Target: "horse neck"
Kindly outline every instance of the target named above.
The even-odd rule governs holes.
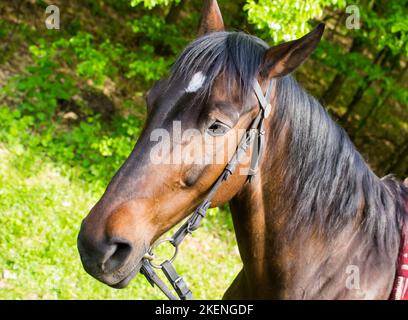
[[[311,257],[319,250],[324,252],[339,245],[344,249],[344,243],[350,243],[349,250],[352,246],[370,243],[371,239],[377,239],[378,243],[391,246],[387,250],[394,254],[399,240],[397,231],[395,198],[391,196],[387,186],[370,170],[343,130],[334,123],[316,100],[299,87],[293,79],[289,77],[275,81],[275,94],[271,102],[275,107],[273,115],[266,125],[266,146],[258,176],[250,184],[246,184],[231,202],[231,209],[241,255],[245,268],[261,282],[267,278],[275,284],[284,283],[283,273],[270,273],[271,269],[281,268],[285,263],[281,258],[286,255],[300,254]],[[346,260],[347,250],[344,250]]]

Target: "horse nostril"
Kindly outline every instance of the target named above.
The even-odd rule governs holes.
[[[103,271],[112,271],[120,267],[126,261],[130,254],[132,250],[132,246],[129,241],[128,241],[124,239],[113,238],[108,242],[115,248],[110,252],[112,252],[110,256],[106,258],[102,266]]]

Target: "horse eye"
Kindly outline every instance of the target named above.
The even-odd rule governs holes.
[[[223,123],[219,121],[215,121],[207,130],[210,135],[215,136],[221,136],[225,134],[229,131],[230,127]]]

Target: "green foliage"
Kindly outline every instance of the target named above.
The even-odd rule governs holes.
[[[32,131],[36,126],[36,117],[29,115],[23,115],[19,110],[13,111],[7,108],[0,108],[0,123],[4,123],[0,132],[0,141],[11,143],[18,141],[25,148],[29,147],[39,153],[44,153],[54,161],[66,167],[75,168],[76,175],[87,181],[93,181],[102,186],[106,185],[119,167],[130,153],[142,127],[141,120],[133,116],[114,119],[111,127],[107,127],[98,117],[89,117],[68,131],[62,130],[56,125],[52,124],[43,129],[40,133],[33,135]]]
[[[1,19],[0,20],[0,40],[4,39],[8,33],[8,30],[7,23]]]
[[[348,77],[353,80],[355,84],[362,85],[367,81],[377,80],[384,79],[384,71],[379,65],[373,65],[372,60],[361,53],[353,52],[345,54],[340,46],[323,39],[321,42],[314,55],[315,58],[321,60],[325,65],[334,69],[338,72],[343,72],[347,73]],[[367,80],[362,77],[362,74],[367,75]]]
[[[59,162],[66,163],[71,167],[78,166],[82,171],[78,172],[81,176],[89,181],[99,181],[103,186],[107,184],[113,175],[124,161],[131,151],[142,126],[141,120],[133,116],[115,119],[113,126],[110,130],[104,129],[104,124],[96,117],[89,117],[71,131],[64,133],[54,138],[53,144],[47,150],[48,154]]]
[[[300,37],[307,33],[310,29],[309,20],[322,16],[324,8],[330,6],[338,8],[343,8],[346,4],[346,0],[294,0],[290,1],[268,0],[248,0],[243,9],[247,11],[249,22],[255,25],[257,29],[262,31],[273,40],[274,43],[292,40]]]
[[[73,52],[78,60],[76,71],[79,76],[85,79],[92,79],[96,85],[102,85],[107,77],[111,77],[116,74],[118,70],[116,66],[123,63],[124,49],[120,44],[114,45],[108,39],[99,45],[95,44],[93,40],[93,36],[88,33],[80,32],[73,37],[69,39],[69,47]]]
[[[149,60],[137,59],[132,62],[129,66],[129,72],[125,75],[130,78],[137,76],[141,77],[147,82],[155,81],[161,78],[168,70],[170,63],[163,58],[159,57],[154,59]],[[151,47],[144,47],[142,51],[147,53]]]
[[[144,41],[143,45],[150,44],[153,46],[159,45],[163,47],[167,46],[171,49],[171,53],[175,55],[179,54],[182,49],[187,45],[188,41],[185,36],[186,35],[181,34],[179,30],[176,25],[168,24],[165,21],[163,17],[161,17],[150,15],[144,15],[141,19],[133,20],[130,24],[132,30],[136,35],[142,36]],[[149,53],[153,53],[153,49],[152,51]]]
[[[323,39],[318,47],[314,56],[322,63],[338,73],[341,73],[347,76],[349,82],[354,86],[359,87],[363,87],[369,83],[376,81],[380,83],[382,88],[393,93],[393,98],[404,105],[407,105],[407,88],[399,83],[396,83],[393,78],[395,76],[383,59],[378,59],[378,63],[373,63],[377,56],[385,55],[385,59],[393,60],[394,59],[398,60],[402,56],[407,56],[408,36],[406,20],[406,1],[389,1],[384,5],[379,4],[373,8],[371,3],[360,2],[358,6],[361,16],[361,29],[355,30],[349,30],[344,27],[339,30],[346,36],[352,36],[354,40],[362,44],[362,48],[368,48],[368,52],[361,49],[348,52],[344,49],[344,45]],[[367,95],[375,97],[378,93],[375,89],[367,88]]]
[[[155,7],[155,6],[162,5],[166,6],[173,2],[176,3],[180,2],[180,0],[131,0],[131,6],[134,7],[140,4],[143,4],[145,8],[151,9]]]
[[[41,38],[36,45],[29,46],[33,63],[26,68],[26,73],[18,75],[0,90],[0,97],[13,97],[18,101],[17,108],[25,114],[30,114],[37,118],[39,126],[49,121],[54,117],[59,105],[62,101],[69,101],[78,91],[78,82],[89,80],[97,87],[102,87],[107,78],[117,76],[119,69],[131,64],[125,57],[133,58],[131,54],[126,55],[124,48],[120,44],[114,45],[108,39],[98,45],[93,42],[93,36],[88,33],[81,32],[70,38],[61,38],[48,44]],[[75,66],[74,73],[65,72],[71,65]],[[60,61],[64,61],[64,65],[60,65]]]
[[[22,112],[32,115],[38,120],[40,124],[50,121],[56,110],[60,100],[69,100],[75,94],[76,90],[74,80],[59,70],[58,65],[50,59],[54,53],[54,48],[44,49],[45,44],[43,43],[39,46],[31,46],[30,49],[34,61],[32,65],[27,68],[27,74],[16,76],[13,81],[3,88],[0,94],[5,95],[12,94],[14,89],[19,100],[17,108]]]
[[[174,56],[178,54],[187,43],[186,39],[180,33],[175,25],[167,24],[165,23],[164,18],[150,15],[144,15],[141,19],[133,20],[130,24],[133,32],[138,36],[143,38],[143,43],[130,64],[128,73],[126,75],[131,78],[137,76],[142,77],[147,83],[160,79],[168,71],[169,67],[174,60]],[[169,48],[171,54],[170,58],[165,58],[162,56],[156,54],[156,47]]]
[[[366,24],[363,29],[363,36],[375,45],[377,49],[388,48],[395,54],[402,53],[408,56],[408,26],[406,22],[407,20],[407,8],[408,2],[405,0],[400,1],[388,1],[384,7],[378,8],[378,11],[370,10],[370,8],[365,7],[361,8],[362,19]]]

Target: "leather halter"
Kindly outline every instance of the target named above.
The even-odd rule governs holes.
[[[272,81],[270,81],[265,96],[259,83],[255,78],[253,85],[253,89],[258,99],[260,110],[250,127],[242,137],[232,158],[228,163],[223,171],[213,185],[200,205],[195,210],[188,220],[179,228],[171,238],[160,240],[155,243],[148,251],[143,258],[140,272],[144,275],[152,286],[156,285],[170,300],[177,300],[177,298],[156,273],[153,269],[161,269],[181,300],[189,300],[193,299],[192,294],[184,280],[177,273],[172,264],[178,253],[178,247],[188,234],[190,234],[200,226],[201,222],[210,206],[213,198],[223,182],[227,180],[233,173],[238,165],[242,160],[251,144],[253,144],[253,149],[248,177],[249,183],[257,172],[260,158],[264,147],[264,120],[269,117],[271,110],[271,106],[270,102],[272,90]],[[165,242],[169,242],[175,247],[175,252],[173,256],[170,260],[166,260],[159,265],[153,263],[155,257],[153,252],[156,247]]]

